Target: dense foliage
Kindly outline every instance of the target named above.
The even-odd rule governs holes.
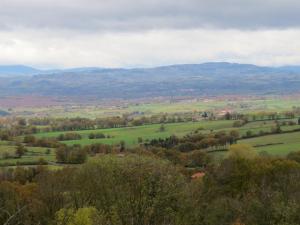
[[[227,157],[219,164],[210,164],[205,170],[202,177],[191,179],[188,172],[165,161],[152,156],[147,156],[141,152],[124,156],[110,155],[95,158],[82,166],[51,171],[42,167],[7,169],[0,172],[0,224],[30,224],[88,225],[116,224],[125,225],[169,225],[202,225],[228,224],[267,225],[300,224],[300,198],[300,173],[299,154],[294,153],[286,159],[282,158],[261,157],[251,154],[251,150],[239,145],[231,150]]]

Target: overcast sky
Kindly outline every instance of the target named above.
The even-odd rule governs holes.
[[[300,64],[300,0],[25,0],[0,0],[0,64],[24,64],[42,68],[95,66],[108,67],[120,67],[153,66],[180,63],[198,63],[212,61],[223,61],[275,66],[293,64]]]

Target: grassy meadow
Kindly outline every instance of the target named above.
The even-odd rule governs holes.
[[[21,158],[17,158],[15,155],[16,148],[17,147],[12,144],[10,145],[0,145],[0,156],[4,156],[2,155],[7,154],[11,157],[10,158],[6,158],[0,157],[0,166],[7,165],[29,164],[35,164],[40,160],[42,159],[48,162],[55,162],[55,150],[51,148],[48,154],[47,149],[49,148],[35,147],[26,147],[27,151]]]
[[[165,131],[161,132],[160,129],[160,124],[147,125],[134,127],[103,129],[91,130],[75,131],[75,133],[79,133],[83,138],[79,140],[64,141],[64,143],[72,145],[73,144],[79,144],[84,145],[96,143],[113,144],[117,144],[121,141],[125,142],[128,147],[133,146],[138,144],[137,140],[139,136],[145,140],[149,140],[157,138],[165,138],[174,135],[179,136],[183,136],[188,133],[197,129],[201,129],[205,132],[209,132],[212,130],[218,130],[222,129],[231,128],[233,124],[233,121],[225,121],[204,121],[198,122],[180,123],[164,124]],[[88,134],[96,132],[103,133],[104,135],[108,135],[112,138],[98,139],[88,139]],[[50,132],[48,133],[42,133],[35,135],[38,137],[56,137],[61,134],[67,132]]]
[[[267,152],[268,154],[277,155],[285,155],[290,152],[295,151],[300,151],[300,132],[294,132],[296,133],[275,134],[261,137],[253,138],[242,140],[238,143],[245,143],[251,145],[256,148],[258,152]]]
[[[189,133],[198,129],[203,133],[235,130],[239,131],[240,135],[245,135],[247,131],[251,131],[253,134],[257,134],[262,131],[270,131],[275,125],[275,121],[266,121],[252,122],[238,128],[233,128],[233,121],[227,120],[220,120],[216,121],[207,121],[183,123],[164,124],[165,130],[160,132],[160,124],[131,127],[90,130],[75,131],[75,133],[79,133],[83,138],[79,140],[63,141],[63,143],[70,145],[79,144],[84,146],[85,145],[96,143],[101,143],[113,145],[124,141],[127,147],[133,147],[138,145],[138,138],[141,137],[145,141],[157,138],[165,138],[174,135],[181,137]],[[287,133],[270,135],[240,140],[239,143],[243,143],[251,145],[256,149],[258,153],[262,152],[266,152],[271,155],[278,155],[283,156],[293,151],[300,151],[300,132],[294,132],[292,133]],[[22,158],[15,158],[15,157],[6,159],[1,157],[0,162],[0,166],[24,164],[36,164],[39,160],[43,159],[51,164],[55,164],[55,149],[50,149],[50,152],[47,152],[47,148],[37,147],[26,147],[28,150]],[[16,146],[13,142],[1,141],[0,144],[0,156],[8,153],[11,157],[15,155]],[[63,133],[69,133],[67,132],[49,132],[36,134],[36,137],[56,137]],[[91,133],[102,133],[106,136],[110,135],[110,138],[94,139],[89,139],[88,136]],[[280,128],[284,131],[292,130],[300,128],[299,124],[291,126],[287,125]],[[212,154],[218,158],[221,157],[225,153],[217,152]]]
[[[232,110],[239,113],[254,114],[258,115],[262,112],[284,112],[291,109],[299,104],[298,99],[293,97],[266,97],[268,98],[222,99],[199,99],[168,101],[164,100],[150,103],[140,101],[139,103],[125,102],[112,106],[107,105],[103,106],[99,105],[73,105],[33,108],[26,107],[14,108],[11,111],[14,115],[28,117],[55,117],[59,118],[74,117],[97,118],[115,116],[120,116],[133,113],[135,117],[144,116],[149,116],[164,113],[177,113],[211,111],[216,114],[224,110]],[[134,147],[139,145],[138,140],[142,138],[143,142],[153,139],[164,138],[174,135],[181,137],[196,130],[206,134],[212,132],[237,130],[241,136],[245,136],[250,131],[252,135],[256,135],[266,132],[270,132],[276,125],[275,120],[250,122],[240,127],[233,127],[234,121],[230,120],[218,120],[214,121],[202,120],[204,121],[164,124],[164,131],[160,130],[160,124],[155,124],[132,127],[71,131],[81,135],[83,139],[77,140],[63,141],[61,142],[70,145],[78,144],[82,146],[97,143],[113,145],[119,144],[123,140],[125,143],[126,147]],[[300,150],[300,132],[271,135],[240,140],[239,143],[245,143],[253,146],[259,152],[266,152],[272,155],[285,155],[292,151],[296,151]],[[55,149],[51,149],[49,154],[47,148],[33,147],[27,147],[28,150],[22,158],[16,158],[15,155],[16,146],[15,142],[0,141],[0,165],[37,162],[42,158],[50,163],[55,162]],[[37,138],[48,137],[57,137],[61,134],[69,132],[46,132],[36,134]],[[282,132],[300,129],[300,125],[281,125]],[[110,138],[91,139],[87,136],[92,133],[102,133]],[[288,122],[292,121],[297,124],[297,118],[285,120]],[[24,138],[20,136],[15,139],[20,141]],[[8,158],[3,157],[3,155],[8,155],[13,156]],[[45,128],[42,126],[36,126],[39,128]]]
[[[207,121],[183,123],[165,124],[165,131],[161,132],[159,129],[161,125],[158,124],[133,127],[91,130],[75,131],[81,135],[83,139],[79,140],[64,141],[62,142],[71,145],[75,144],[86,145],[95,143],[114,144],[118,144],[122,141],[124,141],[128,147],[138,146],[138,137],[141,137],[144,141],[156,138],[163,138],[171,136],[169,135],[183,136],[188,133],[200,128],[200,132],[205,133],[224,131],[237,130],[241,136],[246,134],[249,130],[253,134],[258,134],[262,131],[267,132],[271,131],[275,126],[275,121],[262,121],[252,122],[238,128],[233,128],[233,121],[223,120],[217,121]],[[273,155],[285,155],[292,151],[300,150],[300,132],[295,132],[293,133],[289,133],[270,135],[254,138],[245,139],[238,142],[249,144],[256,148],[259,153],[263,151]],[[96,139],[88,139],[88,134],[98,132],[111,136],[110,138]],[[41,133],[35,136],[40,137],[56,137],[61,134],[67,132],[50,132],[48,133]],[[281,127],[282,131],[289,131],[299,129],[300,125],[286,125]],[[293,120],[286,120],[289,121],[296,121],[295,119]]]

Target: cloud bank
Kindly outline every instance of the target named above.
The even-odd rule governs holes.
[[[27,64],[42,67],[57,67],[92,66],[119,67],[148,66],[163,65],[177,63],[196,63],[210,61],[229,61],[270,65],[300,64],[300,46],[299,42],[300,34],[300,2],[295,0],[176,0],[146,0],[26,0],[0,0],[0,64]]]
[[[209,27],[224,28],[253,29],[300,27],[300,5],[298,0],[188,0],[93,0],[2,0],[0,4],[0,20],[2,29],[16,29],[20,27],[35,28],[41,29],[46,28],[86,30],[92,31],[97,30],[130,30],[172,28],[180,29]]]

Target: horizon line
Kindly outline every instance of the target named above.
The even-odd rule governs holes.
[[[221,61],[206,61],[208,62],[190,63],[174,63],[158,65],[148,66],[144,65],[138,66],[139,65],[134,66],[114,67],[91,66],[88,65],[86,66],[62,67],[61,66],[51,67],[47,67],[39,66],[31,64],[18,64],[20,63],[12,64],[0,64],[0,67],[25,67],[33,69],[42,71],[53,70],[62,70],[83,69],[148,69],[159,68],[176,66],[193,65],[215,64],[223,64],[242,65],[246,65],[260,67],[272,68],[293,67],[300,67],[300,64],[284,64],[279,66],[265,65],[260,65],[252,63],[241,63],[237,62]]]

